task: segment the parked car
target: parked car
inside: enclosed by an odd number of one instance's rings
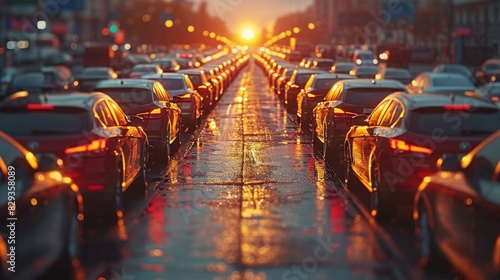
[[[160,66],[160,67],[164,73],[171,72],[177,72],[180,68],[180,66],[175,59],[176,58],[170,57],[158,57],[160,58],[155,58],[152,62],[152,64],[156,64]]]
[[[78,187],[73,183],[71,179],[63,176],[60,169],[60,159],[52,155],[46,155],[38,158],[11,137],[0,130],[0,217],[1,221],[0,236],[15,236],[15,262],[11,265],[1,257],[2,263],[1,267],[14,267],[15,273],[6,270],[7,279],[57,279],[63,277],[67,279],[72,279],[74,270],[83,238],[83,200]],[[9,248],[13,245],[12,240],[6,238],[7,252],[12,255]],[[9,199],[15,198],[15,203]],[[9,227],[13,222],[15,227]],[[0,270],[0,276],[5,271]],[[12,217],[17,219],[9,221]]]
[[[480,69],[476,72],[475,77],[477,78],[480,85],[487,83],[492,82],[500,81],[500,59],[495,59],[491,58],[493,59],[488,59],[482,63]]]
[[[96,84],[100,81],[110,79],[114,79],[118,78],[118,74],[110,67],[85,67],[75,81],[75,85],[79,91],[83,91],[88,92],[93,90]]]
[[[313,110],[316,105],[323,100],[327,93],[333,86],[336,82],[347,79],[355,79],[355,77],[350,75],[344,74],[323,73],[321,74],[312,75],[304,87],[297,96],[297,121],[303,130],[305,131],[309,130],[313,120],[312,117]]]
[[[456,95],[463,95],[467,92],[473,92],[477,89],[466,77],[460,74],[448,73],[442,73],[424,72],[417,75],[407,87],[410,94],[433,93],[440,93],[446,95],[448,95],[452,93]]]
[[[74,89],[73,78],[71,71],[66,66],[45,66],[43,67],[39,67],[22,70],[15,74],[7,87],[7,95],[10,95],[16,92],[25,90],[43,92],[65,92]]]
[[[368,194],[369,208],[370,213],[383,223],[394,219],[397,213],[411,217],[411,211],[403,212],[412,208],[416,189],[425,177],[436,172],[436,162],[444,153],[466,154],[480,142],[500,128],[500,110],[492,103],[482,98],[454,95],[448,95],[428,93],[413,95],[399,92],[390,95],[383,100],[367,118],[360,116],[354,120],[355,125],[349,130],[344,142],[346,185],[355,191],[357,181],[361,182],[361,191]]]
[[[135,115],[143,119],[142,126],[147,134],[153,157],[150,158],[160,162],[167,162],[180,145],[181,115],[181,109],[173,102],[169,93],[160,83],[143,79],[113,79],[100,81],[93,90],[105,93],[118,103],[125,113],[129,115]]]
[[[208,111],[215,102],[216,101],[215,97],[216,93],[214,88],[207,78],[203,69],[184,69],[177,72],[187,75],[189,79],[198,93],[203,97],[203,105],[204,111]]]
[[[144,75],[151,74],[159,74],[163,73],[163,71],[158,64],[138,64],[134,65],[129,75],[129,78],[136,79],[140,78]]]
[[[354,63],[359,66],[360,65],[369,65],[373,66],[378,64],[378,59],[376,58],[374,53],[370,50],[363,50],[359,49],[354,51],[353,58],[353,63]]]
[[[298,93],[302,90],[307,82],[311,76],[311,75],[322,73],[326,72],[321,70],[299,69],[295,69],[292,74],[289,80],[284,87],[284,93],[282,97],[284,101],[288,113],[296,114],[297,108],[297,97]]]
[[[25,92],[18,92],[2,102],[0,109],[0,130],[5,132],[31,150],[35,155],[54,154],[63,160],[63,175],[72,178],[82,193],[84,200],[85,215],[91,222],[104,223],[115,223],[122,210],[122,194],[134,185],[137,191],[144,193],[146,176],[149,144],[146,135],[141,127],[143,120],[130,120],[115,101],[105,94],[99,93],[39,94],[29,94]]]
[[[498,257],[500,253],[500,226],[498,222],[498,215],[500,211],[500,131],[497,131],[482,142],[461,159],[455,155],[444,155],[439,161],[439,171],[425,178],[417,189],[414,201],[413,213],[417,245],[420,265],[425,268],[452,267],[467,279],[498,279],[500,275],[500,265]]]
[[[166,74],[146,75],[142,78],[159,82],[168,92],[171,97],[171,102],[176,104],[181,110],[181,117],[182,127],[189,132],[193,132],[197,127],[201,119],[203,98],[195,89],[188,76],[180,73],[164,73]]]
[[[360,115],[371,113],[378,103],[391,93],[405,90],[404,85],[397,81],[385,80],[353,79],[355,80],[343,80],[336,83],[328,92],[322,102],[319,102],[312,110],[313,119],[312,127],[314,147],[322,152],[324,159],[333,164],[340,164],[343,157],[343,144],[347,133],[353,124],[353,117]]]
[[[471,83],[475,85],[477,82],[476,78],[472,72],[467,66],[460,64],[451,64],[441,63],[443,64],[439,64],[434,67],[432,72],[437,73],[453,73],[460,74],[464,76],[468,79],[469,79]]]
[[[375,79],[379,80],[384,79],[390,79],[398,81],[406,85],[410,83],[412,83],[411,82],[413,78],[410,72],[406,69],[402,68],[398,68],[386,67],[387,68],[383,68],[376,74]]]

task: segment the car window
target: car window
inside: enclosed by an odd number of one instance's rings
[[[190,79],[186,74],[184,77],[184,78],[186,82],[187,86],[190,90],[194,91],[194,87]]]
[[[397,101],[393,100],[387,108],[380,122],[380,126],[389,127],[393,127],[397,122],[400,118],[402,111],[402,106]]]
[[[116,118],[118,125],[123,126],[127,126],[128,124],[128,122],[126,116],[118,105],[114,102],[108,100],[107,102],[112,111]]]
[[[335,84],[329,91],[325,97],[324,100],[327,101],[333,101],[338,100],[335,98],[339,96],[339,92],[338,90],[342,88],[341,84]]]
[[[110,127],[117,126],[117,124],[110,110],[106,104],[103,99],[103,101],[98,102],[95,106],[95,111],[97,115],[98,120],[102,127],[107,128],[105,127]]]
[[[389,104],[390,102],[389,100],[385,100],[378,105],[370,115],[368,118],[368,125],[371,126],[375,126],[379,124],[380,122],[380,118],[382,117],[385,110]]]
[[[317,82],[319,81],[317,80],[315,75],[312,75],[307,82],[304,87],[304,89],[306,89],[311,88],[314,82],[318,83]]]

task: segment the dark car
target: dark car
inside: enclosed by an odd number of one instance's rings
[[[500,104],[500,82],[491,82],[493,83],[488,83],[477,89],[476,92],[495,103]]]
[[[187,75],[194,87],[203,98],[203,105],[204,111],[208,111],[215,102],[216,101],[215,96],[216,94],[215,89],[212,84],[208,80],[204,70],[202,69],[184,69],[177,72]]]
[[[379,71],[380,70],[378,66],[372,65],[358,65],[353,68],[349,73],[349,74],[361,79],[375,79],[376,75]]]
[[[406,85],[412,82],[413,77],[409,70],[402,68],[396,68],[388,67],[386,68],[380,69],[379,73],[376,74],[375,79],[379,80],[384,79],[389,79],[398,81]]]
[[[440,93],[446,95],[448,95],[452,93],[456,95],[463,95],[469,92],[473,92],[477,89],[472,82],[464,76],[460,74],[452,73],[442,73],[426,72],[422,72],[416,76],[408,86],[408,91],[410,94],[433,93]]]
[[[74,81],[71,71],[66,66],[43,66],[45,67],[20,70],[17,74],[16,73],[7,87],[7,96],[16,92],[25,90],[29,91],[48,92],[63,92],[68,91],[74,88],[73,80]]]
[[[284,66],[283,69],[282,73],[276,78],[273,85],[274,93],[280,95],[278,96],[284,95],[284,90],[287,83],[291,77],[294,71],[298,67],[294,66]]]
[[[167,162],[171,156],[180,146],[180,132],[181,110],[172,100],[170,95],[160,83],[143,79],[113,79],[99,82],[96,86],[94,90],[107,94],[119,104],[126,114],[139,116],[144,120],[142,126],[148,136],[149,142],[152,148],[151,151],[155,156],[156,161]]]
[[[351,70],[355,67],[355,64],[351,62],[337,62],[331,67],[330,72],[341,74],[349,74]]]
[[[498,221],[500,209],[500,130],[482,142],[461,159],[453,155],[445,155],[439,162],[439,171],[425,178],[417,189],[414,201],[413,215],[415,224],[415,231],[420,265],[425,268],[442,268],[451,266],[467,279],[500,279],[500,265],[498,257],[500,253],[500,225]]]
[[[87,67],[83,69],[83,70],[75,81],[75,86],[81,91],[92,91],[97,83],[100,81],[110,79],[117,79],[118,75],[112,68],[106,67]]]
[[[451,64],[441,63],[443,64],[439,64],[434,67],[432,72],[437,73],[453,73],[460,74],[464,76],[468,79],[469,79],[471,83],[475,84],[478,82],[477,81],[473,73],[467,66],[460,64]]]
[[[292,74],[289,80],[286,84],[284,88],[284,93],[282,97],[284,101],[288,113],[296,114],[297,108],[297,97],[298,93],[302,90],[307,82],[311,76],[311,75],[322,73],[326,72],[321,70],[299,69],[295,69]]]
[[[352,127],[348,133],[344,144],[345,158],[345,167],[347,187],[354,191],[368,193],[369,211],[381,222],[391,221],[400,214],[404,220],[411,217],[410,211],[403,211],[411,209],[416,189],[425,177],[436,172],[436,162],[444,153],[463,154],[467,153],[484,139],[500,128],[500,110],[492,103],[481,98],[453,95],[431,94],[411,95],[404,93],[394,93],[386,98],[380,103],[365,121],[362,116],[356,120],[356,125]],[[356,181],[361,181],[361,190],[356,190]]]
[[[195,89],[188,76],[180,73],[164,73],[166,74],[146,75],[143,78],[156,81],[163,85],[168,92],[172,99],[172,102],[176,104],[181,110],[181,115],[182,125],[187,131],[191,132],[195,130],[199,123],[202,113],[202,106],[203,98]]]
[[[321,151],[325,160],[338,165],[341,161],[343,154],[342,146],[345,139],[345,136],[353,124],[353,117],[359,115],[371,113],[381,100],[391,93],[405,90],[404,85],[399,82],[390,80],[381,80],[356,79],[352,80],[343,80],[336,83],[327,93],[322,102],[320,102],[312,109],[313,119],[312,128],[314,145],[316,149]]]
[[[140,78],[145,75],[150,74],[159,74],[163,73],[162,69],[156,64],[136,64],[138,65],[134,65],[129,75],[129,78],[136,79]]]
[[[78,187],[73,183],[71,179],[63,176],[60,171],[60,161],[54,155],[41,157],[39,160],[19,143],[0,130],[0,237],[5,238],[7,252],[10,256],[6,260],[0,256],[2,263],[0,267],[5,269],[9,279],[72,279],[74,270],[79,253],[83,236],[83,201]],[[11,251],[11,246],[15,246],[15,251]],[[0,269],[0,278],[4,271]],[[0,247],[0,254],[4,251]]]
[[[478,82],[480,85],[491,82],[500,81],[500,59],[496,59],[492,58],[493,59],[488,59],[482,63],[480,69],[476,72],[475,77],[477,78]]]
[[[348,79],[355,79],[355,77],[347,74],[341,74],[323,73],[321,74],[311,75],[310,79],[299,93],[297,97],[297,121],[301,126],[303,131],[309,130],[313,120],[312,115],[313,110],[316,105],[323,100],[327,93],[337,81]]]
[[[52,153],[63,160],[63,175],[72,178],[79,188],[84,198],[85,216],[93,222],[116,222],[122,210],[122,194],[135,184],[137,190],[144,193],[149,143],[146,135],[140,126],[143,122],[131,123],[115,101],[105,94],[97,93],[41,94],[29,94],[25,92],[18,92],[0,105],[0,129],[10,135],[37,155]]]

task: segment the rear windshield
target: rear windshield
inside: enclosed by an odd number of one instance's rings
[[[449,137],[466,136],[470,136],[474,135],[481,136],[488,136],[500,128],[500,122],[491,120],[500,119],[500,111],[492,109],[477,109],[471,112],[465,111],[447,111],[442,108],[426,108],[413,111],[411,119],[410,130],[416,133],[426,135],[433,135],[438,128],[441,134]]]
[[[317,79],[314,85],[314,88],[317,89],[329,89],[339,80],[337,79]]]
[[[325,61],[321,61],[317,63],[317,67],[320,68],[330,68],[332,67],[334,63],[333,62]]]
[[[29,111],[25,110],[21,111],[11,111],[9,110],[0,112],[0,129],[10,135],[17,136],[27,136],[34,135],[38,136],[59,135],[68,135],[79,134],[85,131],[89,131],[92,126],[88,111],[69,109],[60,109],[62,110],[38,111]]]
[[[201,76],[199,75],[193,74],[192,74],[188,75],[188,76],[195,87],[196,87],[202,84]]]
[[[118,103],[123,104],[133,104],[131,103],[140,104],[146,104],[152,102],[152,94],[149,90],[145,89],[129,88],[97,88],[96,91],[102,92],[108,95]]]
[[[307,82],[311,76],[313,74],[311,73],[307,74],[298,74],[295,79],[295,83],[298,85],[300,85],[304,86]]]
[[[101,68],[103,69],[97,68],[90,68],[88,69],[84,69],[81,74],[80,76],[83,77],[92,77],[96,76],[103,77],[107,77],[109,73],[109,70],[106,68]]]
[[[354,88],[348,90],[346,94],[345,103],[352,105],[358,106],[369,107],[374,107],[383,99],[388,95],[394,92],[399,91],[404,91],[404,88],[399,89],[397,88]]]
[[[433,84],[436,86],[473,86],[470,81],[466,78],[465,77],[461,78],[442,77],[438,78],[434,78],[433,80]]]
[[[162,80],[158,80],[164,87],[167,91],[170,90],[180,90],[184,88],[183,85],[182,80],[178,79],[160,79]]]
[[[15,77],[12,83],[16,85],[31,84],[29,85],[36,84],[43,84],[45,80],[44,74],[40,73],[29,73],[27,74],[22,74],[15,76]]]
[[[411,73],[407,71],[401,70],[387,70],[385,73],[385,77],[388,78],[392,77],[397,78],[411,78]]]

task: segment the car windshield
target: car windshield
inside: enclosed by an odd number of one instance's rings
[[[67,135],[78,134],[91,129],[91,124],[89,114],[87,111],[61,108],[56,110],[31,111],[25,110],[6,110],[0,112],[0,119],[3,119],[0,123],[0,130],[5,132],[10,135],[17,136],[30,136],[34,135],[38,136],[53,135]]]
[[[102,92],[108,95],[118,103],[121,104],[129,104],[133,103],[140,104],[146,104],[152,102],[152,94],[149,90],[140,88],[98,88],[97,91]]]
[[[446,110],[443,107],[439,108],[423,108],[413,111],[411,119],[410,130],[416,133],[430,136],[435,135],[437,129],[439,129],[440,134],[450,137],[469,136],[474,135],[483,136],[487,136],[500,128],[500,122],[492,122],[491,119],[500,119],[500,111],[493,109],[477,109],[472,112],[453,110],[454,111]],[[455,120],[451,122],[450,120]]]
[[[374,107],[383,99],[388,95],[394,92],[399,91],[404,91],[404,88],[352,88],[354,89],[349,89],[346,93],[345,103],[352,105],[358,106],[369,107]]]

